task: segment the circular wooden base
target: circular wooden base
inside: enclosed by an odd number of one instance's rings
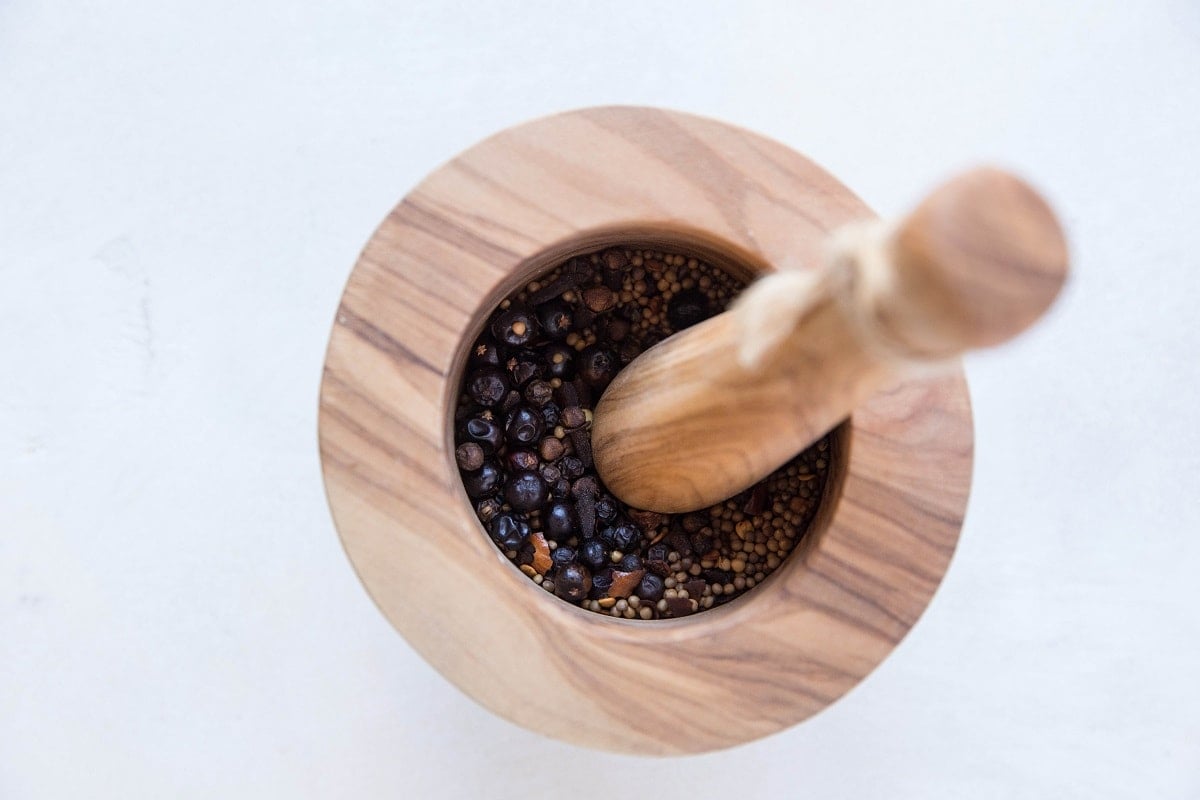
[[[874,215],[853,193],[809,160],[771,140],[712,120],[654,109],[614,107],[569,112],[509,129],[473,147],[429,176],[394,209],[368,242],[347,284],[329,344],[320,396],[320,449],[329,502],[345,549],[365,586],[386,617],[438,671],[490,710],[533,730],[574,743],[616,751],[662,754],[695,753],[743,743],[793,725],[834,702],[877,666],[914,624],[940,582],[956,545],[969,490],[973,439],[967,389],[961,372],[895,385],[854,414],[841,441],[843,471],[839,496],[827,497],[807,542],[762,585],[727,606],[676,621],[622,621],[569,606],[533,584],[497,551],[475,517],[454,466],[450,415],[467,347],[504,294],[566,257],[614,242],[664,243],[754,271],[817,266],[829,230]]]

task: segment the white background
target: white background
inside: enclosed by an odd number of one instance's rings
[[[1200,798],[1200,325],[1200,7],[1192,0],[1132,2],[508,3],[117,2],[4,0],[0,15],[0,797],[469,797]],[[609,756],[549,741],[493,717],[451,687],[392,632],[356,581],[333,531],[320,479],[314,422],[323,350],[341,289],[359,249],[391,205],[437,164],[495,130],[550,111],[613,102],[669,106],[721,118],[776,137],[821,162],[883,214],[896,215],[940,177],[982,158],[1018,168],[1043,188],[1068,224],[1076,273],[1050,318],[1019,343],[968,359],[979,445],[974,490],[959,552],[928,613],[886,664],[835,706],[793,730],[725,753],[669,761]]]

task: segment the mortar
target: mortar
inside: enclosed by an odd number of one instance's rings
[[[581,745],[622,752],[672,754],[703,752],[750,741],[802,721],[847,693],[892,651],[922,613],[944,575],[956,544],[969,491],[974,433],[962,368],[899,382],[859,408],[834,436],[831,473],[817,517],[796,551],[763,583],[728,605],[678,620],[630,621],[598,615],[563,602],[530,582],[488,539],[464,492],[454,460],[453,410],[469,347],[502,297],[567,258],[610,245],[648,245],[702,258],[740,277],[819,266],[831,230],[875,216],[851,191],[808,159],[774,141],[716,121],[657,109],[614,107],[570,112],[521,125],[484,140],[435,171],[401,201],[369,240],[349,279],[331,334],[320,397],[320,448],[329,503],[343,544],[358,575],[383,614],[434,668],[489,710],[532,730]]]

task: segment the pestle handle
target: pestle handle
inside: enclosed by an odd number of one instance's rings
[[[992,167],[971,170],[939,187],[893,230],[878,224],[835,232],[830,260],[822,270],[773,273],[755,282],[730,310],[668,338],[639,356],[614,379],[595,410],[593,449],[598,472],[610,490],[636,508],[675,513],[709,506],[753,485],[837,425],[874,392],[906,374],[947,361],[969,349],[999,344],[1030,326],[1055,300],[1067,273],[1067,251],[1060,225],[1046,202],[1021,179]]]

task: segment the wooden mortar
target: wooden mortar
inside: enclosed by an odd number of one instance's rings
[[[831,230],[875,216],[848,188],[806,158],[770,139],[712,120],[650,108],[608,107],[564,113],[504,131],[471,148],[430,175],[391,212],[368,242],[347,284],[331,335],[321,388],[318,432],[325,483],[335,523],[354,568],[384,615],[434,668],[488,709],[527,728],[576,744],[629,753],[684,754],[733,746],[779,731],[820,711],[856,685],[892,651],[920,616],[942,579],[958,539],[970,483],[973,435],[966,384],[959,366],[928,377],[909,377],[870,397],[835,434],[830,479],[813,527],[792,555],[761,585],[729,604],[679,620],[644,622],[612,618],[569,605],[535,585],[497,550],[476,518],[455,466],[452,417],[468,348],[501,298],[570,256],[613,245],[644,245],[700,257],[743,277],[819,265]]]

